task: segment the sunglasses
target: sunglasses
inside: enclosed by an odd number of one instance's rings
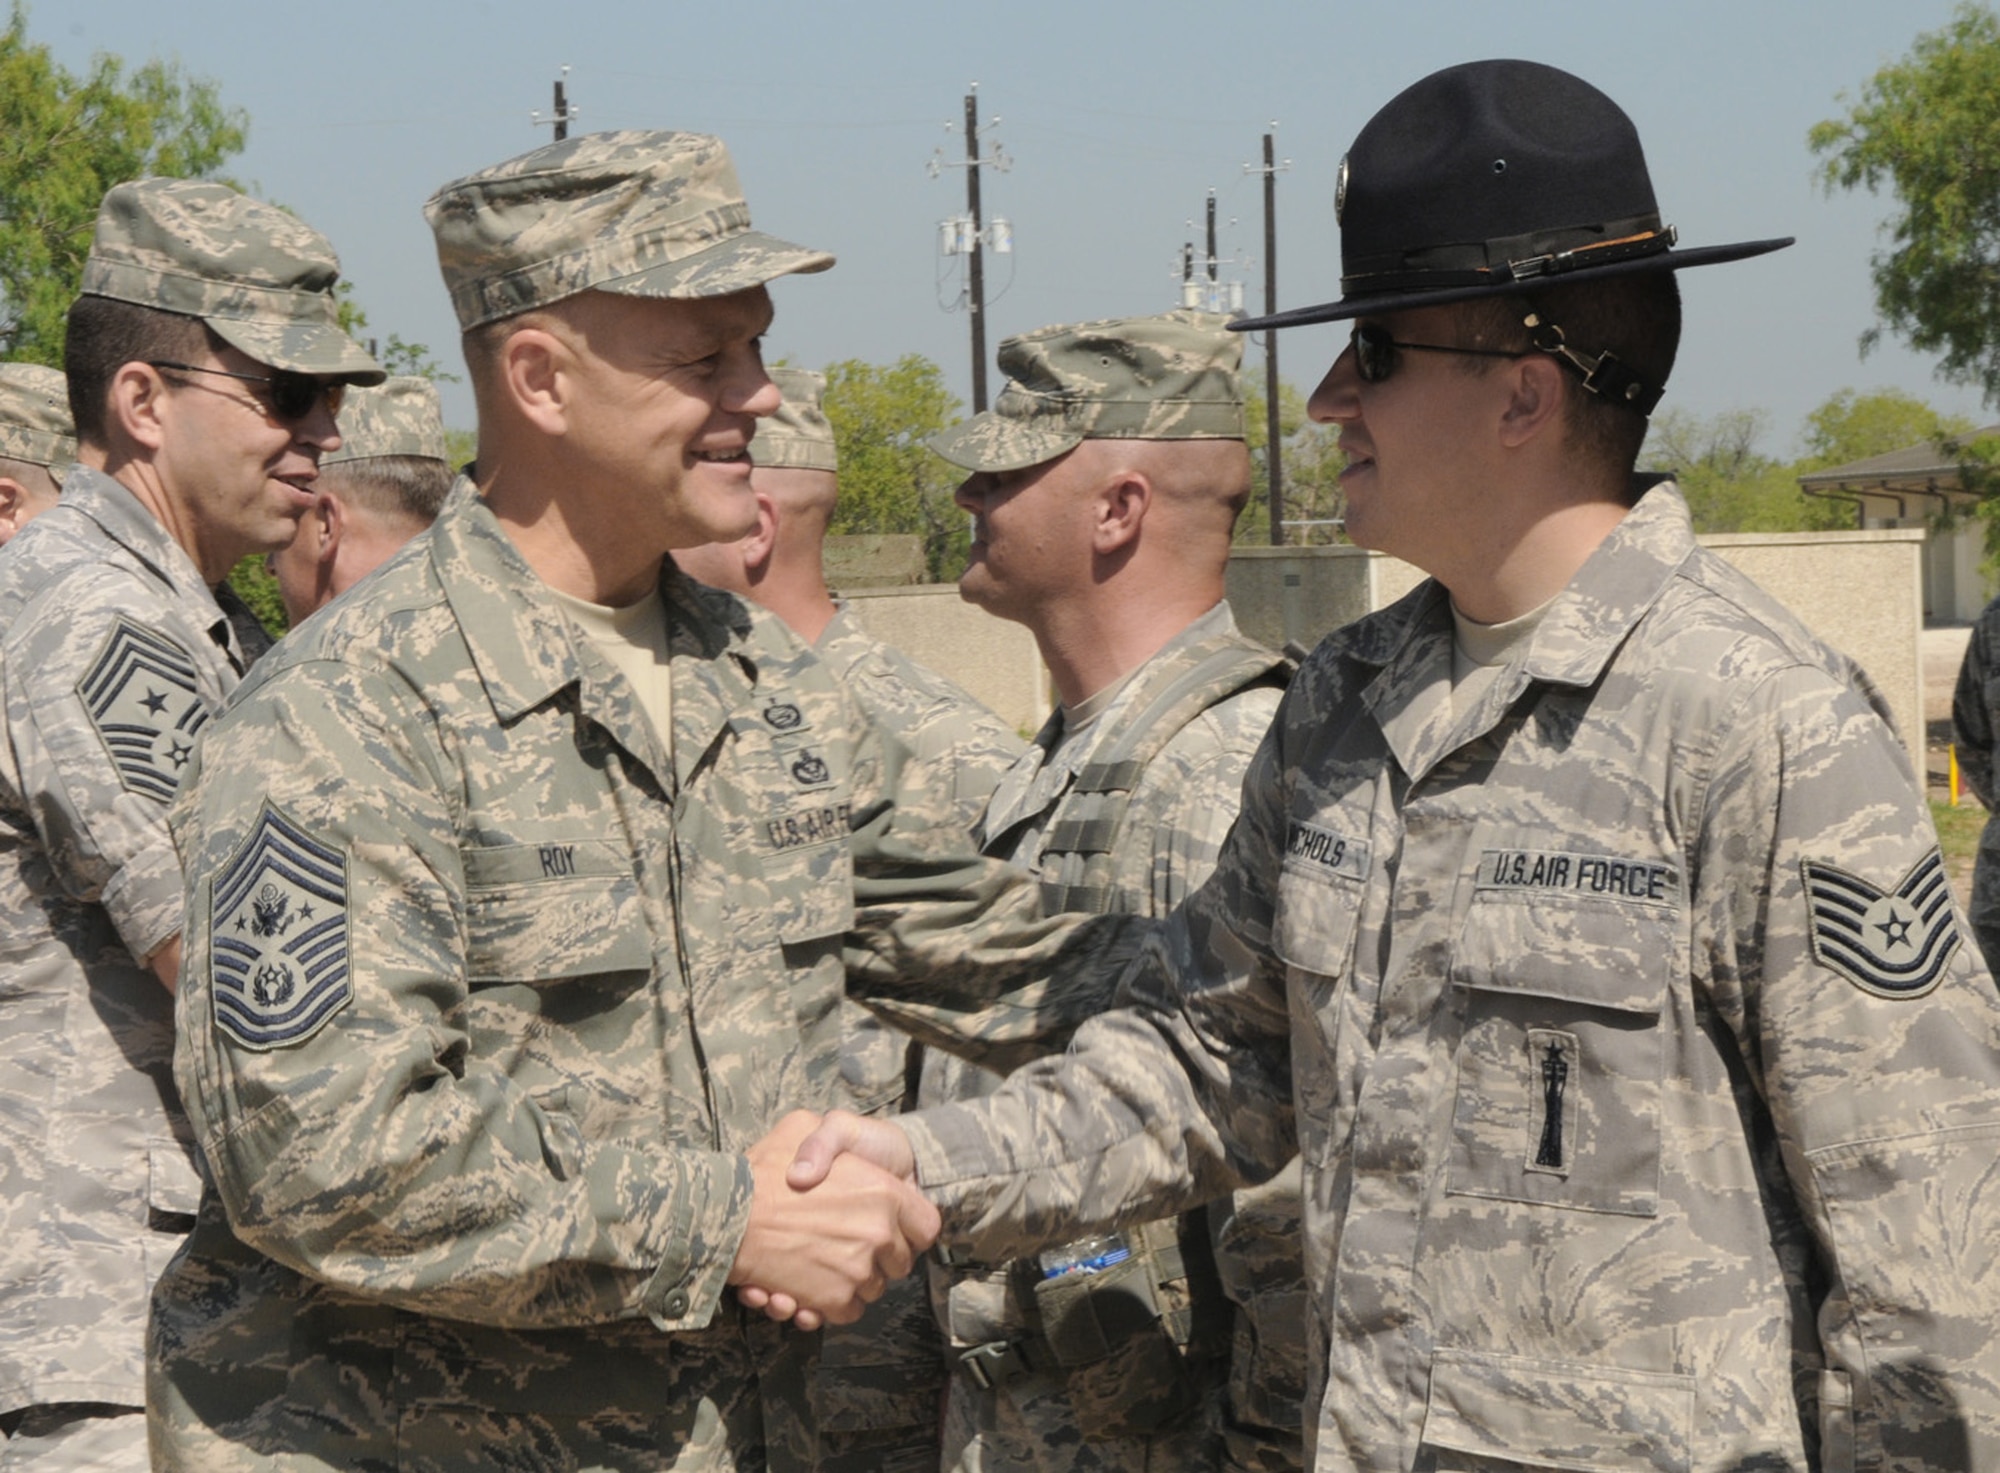
[[[327,382],[309,375],[281,369],[267,376],[209,368],[169,360],[147,361],[155,370],[223,376],[262,386],[271,409],[279,420],[290,423],[301,422],[322,404],[331,416],[337,414],[344,400],[346,384],[338,382]]]
[[[1413,351],[1514,359],[1532,355],[1537,349],[1515,350],[1498,350],[1405,342],[1394,339],[1388,329],[1373,323],[1357,324],[1350,333],[1350,346],[1354,354],[1358,376],[1365,383],[1377,385],[1387,381],[1397,372],[1400,351]]]

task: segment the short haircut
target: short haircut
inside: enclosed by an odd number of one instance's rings
[[[1591,358],[1608,350],[1652,386],[1665,385],[1676,359],[1682,324],[1681,299],[1675,274],[1662,271],[1476,299],[1461,305],[1459,323],[1466,336],[1460,345],[1527,349],[1528,333],[1523,320],[1528,310],[1561,328],[1567,344]],[[1581,378],[1565,363],[1575,391],[1569,395],[1566,428],[1569,444],[1578,454],[1621,476],[1633,470],[1646,435],[1649,418],[1628,407],[1581,389]],[[1492,361],[1467,358],[1467,372],[1481,372]]]
[[[60,494],[60,482],[51,468],[38,463],[0,456],[0,477],[17,481],[32,494],[54,498]]]
[[[415,455],[390,455],[345,460],[323,467],[317,487],[349,504],[383,518],[401,518],[426,526],[435,519],[455,478],[451,466],[446,461]]]
[[[193,360],[219,345],[201,319],[108,297],[79,295],[68,310],[65,339],[65,366],[71,415],[79,441],[101,447],[108,445],[108,398],[110,385],[123,365],[136,362]]]

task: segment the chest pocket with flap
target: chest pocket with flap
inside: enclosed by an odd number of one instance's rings
[[[553,839],[543,842],[487,846],[465,850],[467,975],[470,983],[538,983],[624,970],[651,970],[652,949],[631,860],[619,847],[599,839]]]
[[[1641,1216],[1656,1214],[1660,1165],[1660,1104],[1664,1046],[1662,1011],[1677,952],[1678,912],[1672,908],[1597,904],[1569,899],[1483,894],[1470,906],[1451,970],[1463,1019],[1447,1190],[1456,1193]]]

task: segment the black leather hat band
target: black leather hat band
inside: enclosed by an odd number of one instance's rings
[[[1444,246],[1364,260],[1341,279],[1344,293],[1353,294],[1488,285],[1545,279],[1577,270],[1666,253],[1678,239],[1676,230],[1650,215],[1584,228]]]

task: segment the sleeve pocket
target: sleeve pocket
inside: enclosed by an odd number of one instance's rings
[[[1422,1438],[1430,1447],[1523,1465],[1601,1473],[1623,1470],[1686,1473],[1690,1466],[1695,1386],[1689,1376],[1441,1349],[1434,1356]]]

